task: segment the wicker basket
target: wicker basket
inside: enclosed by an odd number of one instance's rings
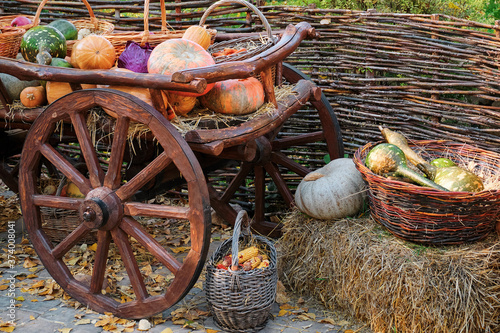
[[[278,37],[272,35],[272,29],[266,18],[259,9],[247,1],[241,0],[220,0],[211,5],[205,12],[201,18],[199,24],[201,26],[205,26],[207,18],[214,13],[214,10],[219,7],[236,4],[242,5],[250,9],[259,17],[265,28],[266,32],[265,36],[258,35],[233,39],[216,43],[210,46],[208,50],[211,54],[221,51],[227,48],[234,48],[238,49],[245,48],[248,50],[229,55],[213,57],[216,63],[231,61],[243,60],[249,58],[266,50],[272,46],[277,42]]]
[[[89,13],[90,19],[86,20],[73,20],[69,22],[73,23],[78,30],[86,28],[90,30],[93,34],[100,35],[105,35],[110,33],[114,31],[114,25],[107,21],[102,20],[98,20],[95,16],[91,7],[87,0],[82,0],[86,7]],[[33,21],[35,27],[40,23],[40,17],[42,10],[45,5],[49,0],[43,0],[39,5]],[[67,40],[67,56],[70,56],[73,45],[78,41],[76,40]]]
[[[500,175],[500,154],[488,151],[465,144],[447,141],[423,140],[410,143],[410,147],[417,151],[422,150],[420,153],[424,159],[429,160],[441,157],[449,158],[462,167],[474,167],[473,172],[481,176],[487,185],[486,181],[496,179],[494,189],[486,190],[477,193],[463,192],[446,192],[424,187],[386,178],[375,174],[365,166],[364,161],[367,154],[377,143],[370,143],[358,149],[354,156],[355,165],[369,185],[369,201],[372,217],[396,236],[409,241],[425,244],[444,245],[459,244],[481,240],[487,236],[495,227],[500,215],[500,191],[497,186]]]
[[[23,16],[31,20],[32,22],[33,23],[29,24],[19,27],[25,30],[29,30],[33,26],[35,18],[35,16],[25,15],[6,15],[8,16],[4,16],[0,17],[0,27],[10,26],[11,22],[16,18],[20,16]]]
[[[234,228],[233,237],[222,243],[216,250],[207,263],[206,284],[205,288],[208,306],[217,325],[228,332],[255,332],[264,328],[269,318],[272,306],[275,300],[277,283],[277,254],[273,243],[264,237],[250,234],[249,229],[240,238],[240,230],[242,222],[248,222],[248,217],[246,211],[239,211]],[[245,247],[250,244],[255,245],[260,248],[264,248],[269,255],[270,265],[263,269],[256,269],[248,271],[234,271],[215,268],[217,263],[229,254],[238,252],[238,246]],[[237,265],[238,260],[237,256],[233,256],[233,265]]]
[[[79,217],[78,212],[59,209],[47,208],[41,208],[42,226],[43,230],[54,244],[58,244],[62,241],[82,223]],[[97,230],[93,230],[79,240],[77,244],[78,245],[85,243],[89,245],[93,244],[97,242]]]
[[[11,58],[16,58],[17,54],[18,54],[20,45],[24,34],[26,30],[22,28],[6,27],[0,27],[0,56]]]
[[[139,43],[142,47],[147,43],[152,47],[156,46],[167,39],[177,38],[181,38],[184,32],[184,31],[167,30],[166,13],[164,0],[160,0],[161,16],[161,31],[157,32],[149,32],[149,0],[145,0],[144,7],[144,31],[140,32],[135,31],[131,32],[120,32],[109,34],[105,36],[112,44],[115,48],[118,57],[123,52],[128,41],[133,41]]]

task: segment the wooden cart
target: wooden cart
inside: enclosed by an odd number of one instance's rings
[[[331,159],[343,157],[343,146],[338,123],[331,107],[319,88],[301,72],[283,62],[297,47],[304,38],[315,38],[315,31],[308,23],[290,25],[273,47],[248,59],[175,73],[171,76],[108,71],[71,69],[37,65],[0,57],[0,71],[27,80],[65,81],[70,83],[74,91],[54,102],[44,109],[25,109],[20,112],[3,112],[0,131],[3,149],[0,177],[12,189],[19,193],[24,221],[31,241],[42,262],[52,276],[69,295],[99,312],[109,312],[124,318],[144,318],[165,310],[183,298],[196,282],[203,268],[209,247],[211,230],[211,206],[227,221],[233,222],[237,213],[230,204],[237,190],[251,186],[253,229],[265,235],[279,236],[279,224],[266,218],[267,197],[271,182],[287,206],[293,206],[293,186],[289,179],[299,179],[311,171],[310,160],[323,161],[323,155],[328,154]],[[194,129],[182,135],[161,113],[165,110],[159,90],[202,92],[208,83],[234,78],[244,78],[258,74],[262,77],[267,101],[276,104],[275,111],[235,125],[217,129]],[[177,258],[169,248],[164,246],[141,224],[144,219],[158,218],[189,221],[190,233],[189,250],[183,260]],[[97,243],[90,282],[85,283],[75,277],[64,257],[77,244],[91,233],[97,234]],[[111,247],[115,247],[120,254],[133,290],[132,299],[120,301],[103,291],[103,282],[112,263],[107,257]],[[174,275],[160,292],[151,293],[147,288],[145,278],[135,257],[131,238]],[[68,236],[55,243],[43,230],[42,209],[56,209],[74,212],[80,222]],[[55,177],[66,178],[78,187],[85,199],[42,194],[41,183],[46,173]],[[127,93],[108,89],[81,89],[81,83],[134,85],[149,88],[156,108]],[[167,190],[182,185],[185,198],[183,205],[157,204],[151,201],[158,189]],[[231,164],[235,173],[226,176],[226,187],[215,186],[210,179],[210,172],[222,169]],[[294,83],[294,92],[278,103],[274,94],[274,84]],[[312,142],[322,144],[323,154],[308,152],[308,159],[287,151],[298,146],[304,152]],[[89,116],[97,107],[115,115],[102,118],[90,130],[87,122]],[[314,122],[316,130],[303,132],[313,112],[319,121]],[[145,129],[131,140],[129,134],[132,124]],[[26,136],[11,135],[15,129],[29,129]],[[10,164],[21,154],[19,166]],[[285,130],[286,125],[293,120],[292,130]]]

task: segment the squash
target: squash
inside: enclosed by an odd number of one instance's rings
[[[45,88],[42,86],[38,86],[34,87],[27,87],[21,92],[20,96],[20,100],[22,104],[26,107],[38,107],[44,105],[46,102]]]
[[[384,176],[385,175],[391,173],[398,177],[404,177],[409,179],[420,185],[444,191],[448,191],[448,190],[414,171],[409,168],[408,167],[405,153],[396,145],[387,143],[383,143],[377,145],[369,151],[365,160],[365,164],[370,170],[376,174]]]
[[[55,28],[61,32],[67,41],[70,40],[76,40],[78,36],[78,30],[73,23],[67,20],[63,19],[58,19],[49,23],[48,26],[54,27]]]
[[[116,61],[116,52],[114,46],[105,37],[97,35],[90,35],[74,44],[71,53],[71,64],[75,67],[82,69],[109,69],[113,67]]]
[[[47,102],[50,104],[61,97],[65,96],[73,91],[69,83],[65,82],[47,81],[46,86],[46,90]],[[96,85],[92,84],[82,84],[82,89],[96,88]]]
[[[295,193],[295,202],[298,209],[302,212],[312,217],[319,219],[337,219],[354,215],[362,209],[364,203],[365,197],[364,191],[365,183],[360,172],[356,168],[354,162],[349,158],[339,158],[330,162],[323,167],[306,175],[299,184]]]
[[[197,101],[197,97],[187,96],[183,96],[175,93],[169,92],[165,92],[168,100],[169,105],[175,113],[176,115],[180,115],[184,116],[190,112],[195,106]]]
[[[198,25],[193,25],[195,26],[190,26],[184,33],[182,37],[184,39],[192,41],[198,44],[204,48],[206,51],[212,42],[212,37],[211,35],[206,28],[203,27]]]
[[[456,166],[456,163],[447,158],[436,158],[429,163],[437,168],[444,167]]]
[[[69,61],[65,59],[61,58],[52,58],[50,65],[53,66],[58,67],[73,68],[73,67]]]
[[[14,76],[4,73],[0,73],[0,80],[3,84],[6,90],[9,97],[12,101],[20,99],[20,95],[23,89],[27,87],[31,87],[40,85],[39,81],[37,80],[25,81],[21,80]]]
[[[62,33],[53,27],[47,26],[35,26],[27,31],[23,36],[20,46],[20,51],[23,57],[27,61],[47,65],[49,65],[52,57],[56,57],[65,58],[67,46],[66,41]]]
[[[196,43],[185,39],[175,38],[164,41],[154,48],[148,60],[148,73],[170,75],[178,71],[186,69],[208,66],[216,64],[212,57],[203,47]],[[180,95],[197,97],[205,94],[213,88],[214,83],[209,83],[203,93],[175,92]]]
[[[264,104],[264,99],[265,95],[262,83],[258,79],[251,77],[244,79],[233,79],[216,82],[213,89],[205,95],[200,98],[201,104],[212,111],[227,114],[233,114],[238,115],[247,114],[255,111]]]
[[[480,192],[485,188],[480,177],[469,171],[458,166],[454,165],[446,167],[437,167],[429,163],[409,147],[406,138],[401,134],[380,126],[379,128],[386,141],[399,147],[410,161],[418,167],[426,176],[437,184],[451,191]]]

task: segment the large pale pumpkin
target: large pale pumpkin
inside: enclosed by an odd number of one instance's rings
[[[325,166],[305,176],[298,186],[295,195],[295,201],[298,209],[312,217],[319,219],[337,219],[355,215],[363,206],[365,196],[364,192],[365,184],[360,172],[356,168],[352,159],[346,158],[340,158],[332,161]]]
[[[97,35],[90,35],[78,41],[75,45],[74,44],[71,53],[71,63],[74,67],[82,69],[109,69],[113,67],[116,61],[116,52],[113,45],[105,37]]]
[[[154,48],[148,61],[148,73],[170,75],[178,71],[186,69],[195,68],[214,65],[215,63],[212,57],[203,47],[196,43],[185,39],[176,38],[164,41]],[[189,96],[200,96],[211,90],[215,83],[207,84],[207,87],[203,93],[175,92],[180,95]]]
[[[233,114],[237,115],[246,114],[253,112],[263,105],[264,101],[264,91],[262,83],[258,79],[251,77],[244,79],[233,79],[216,82],[213,89],[205,95],[200,97],[200,101],[203,106],[215,112],[226,114]]]
[[[49,104],[53,102],[59,98],[72,92],[72,90],[70,84],[66,82],[47,81],[46,85],[46,89],[47,101]],[[96,84],[82,84],[82,89],[96,88]]]

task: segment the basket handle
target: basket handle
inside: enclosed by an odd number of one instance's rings
[[[233,231],[231,252],[232,254],[232,263],[231,270],[237,270],[239,258],[238,259],[239,241],[242,224],[246,222],[245,230],[242,231],[244,235],[250,235],[250,225],[248,215],[245,210],[241,210],[237,214]]]
[[[49,0],[42,0],[37,9],[37,11],[34,18],[33,25],[33,26],[37,26],[40,22],[40,18],[41,12],[43,8],[48,1]],[[98,23],[98,20],[96,19],[92,9],[90,5],[87,0],[82,0],[88,10],[91,22],[95,25],[97,30]]]
[[[269,23],[261,11],[257,7],[250,3],[244,0],[220,0],[209,6],[201,18],[199,24],[201,26],[205,25],[206,20],[213,10],[219,6],[235,4],[236,3],[245,6],[253,11],[257,15],[264,25],[269,40],[274,41],[272,34],[272,30]]]
[[[143,45],[147,42],[148,42],[150,34],[149,29],[149,6],[150,2],[149,0],[145,0],[144,5],[144,29],[140,44]],[[166,15],[165,4],[164,0],[160,0],[161,16],[161,30],[163,33],[167,30],[166,25]]]

